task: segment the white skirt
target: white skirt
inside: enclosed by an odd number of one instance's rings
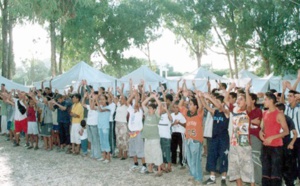
[[[160,143],[160,139],[145,139],[144,150],[145,155],[145,159],[146,163],[153,163],[157,166],[160,166],[163,162],[162,152]]]
[[[39,133],[38,130],[38,125],[36,121],[28,121],[28,125],[27,134],[31,134],[36,135]]]

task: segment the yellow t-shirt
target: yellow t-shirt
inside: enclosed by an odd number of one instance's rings
[[[75,103],[77,104],[73,104],[71,112],[74,114],[79,115],[79,117],[72,117],[72,124],[78,124],[83,120],[84,114],[84,110],[82,105],[80,104],[82,103]]]

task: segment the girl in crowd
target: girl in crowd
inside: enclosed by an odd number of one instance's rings
[[[161,107],[161,103],[158,99],[155,94],[152,94],[151,96],[146,99],[142,102],[142,106],[145,114],[144,129],[143,127],[142,135],[145,140],[145,145],[144,149],[145,155],[145,160],[148,165],[148,173],[153,173],[153,164],[157,166],[158,166],[158,171],[155,176],[161,176],[162,174],[161,170],[161,166],[163,162],[162,156],[162,152],[160,144],[160,138],[158,128],[158,124],[160,120],[160,113],[159,109],[156,109]],[[156,103],[149,101],[152,99],[154,99]]]
[[[117,104],[116,114],[115,118],[116,126],[115,130],[116,136],[116,144],[119,151],[118,159],[119,157],[122,161],[123,160],[127,159],[128,145],[128,138],[129,140],[127,121],[127,117],[128,111],[127,113],[128,107],[127,100],[126,96],[123,95],[123,88],[121,89],[118,88],[117,90],[119,93],[120,94],[118,103]]]
[[[110,161],[110,154],[111,148],[109,142],[109,127],[110,111],[110,107],[108,107],[108,100],[106,95],[103,94],[98,96],[100,100],[96,99],[96,102],[98,106],[98,127],[100,139],[100,143],[102,154],[102,158],[100,159],[104,162],[102,163],[109,163]]]

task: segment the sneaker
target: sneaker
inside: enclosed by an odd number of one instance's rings
[[[139,167],[137,165],[133,165],[129,170],[133,172],[134,171],[138,170]]]
[[[144,166],[143,165],[140,171],[140,173],[144,174],[147,170],[148,169]]]
[[[13,143],[15,144],[12,146],[16,147],[21,146],[17,143]]]
[[[27,143],[23,146],[25,147],[29,147],[30,145],[31,144]]]
[[[102,162],[105,164],[111,163],[110,162],[110,160],[107,160],[107,159]]]
[[[32,146],[28,146],[27,149],[32,149],[34,147]]]
[[[222,179],[221,182],[221,186],[227,186],[226,181],[226,179]]]
[[[209,179],[202,183],[205,185],[215,184],[216,182],[216,181],[211,179],[210,177]]]
[[[35,149],[33,150],[38,150],[40,148],[37,146],[33,148]]]

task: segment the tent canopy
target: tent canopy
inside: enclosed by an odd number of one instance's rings
[[[209,71],[202,67],[199,67],[198,69],[189,74],[183,76],[183,79],[204,79],[219,80],[223,80],[225,79],[220,76]]]
[[[246,78],[255,79],[259,78],[259,77],[252,73],[247,70],[244,69],[240,71],[239,74],[239,79]]]
[[[52,84],[53,88],[61,90],[64,89],[69,86],[73,85],[76,91],[76,87],[80,84],[81,80],[87,80],[88,85],[93,85],[95,89],[96,88],[103,86],[104,87],[110,87],[114,85],[116,79],[115,78],[105,74],[98,70],[90,66],[84,62],[81,62],[74,66],[68,71],[61,75],[56,77],[52,80]],[[39,87],[40,83],[41,82],[39,82],[35,83],[36,86]],[[44,84],[46,86],[50,86],[48,82]]]
[[[9,91],[12,89],[19,90],[27,92],[29,91],[29,87],[27,87],[23,85],[16,83],[2,76],[0,76],[0,82],[4,84],[5,84],[6,89]]]
[[[144,80],[145,82],[145,89],[148,90],[149,85],[151,86],[152,90],[156,90],[159,86],[159,83],[165,83],[167,82],[166,79],[160,76],[151,70],[146,66],[143,65],[143,66],[124,76],[117,81],[120,83],[126,83],[125,86],[125,90],[127,90],[129,89],[128,84],[130,79],[132,79],[134,85],[139,84],[141,80]]]

